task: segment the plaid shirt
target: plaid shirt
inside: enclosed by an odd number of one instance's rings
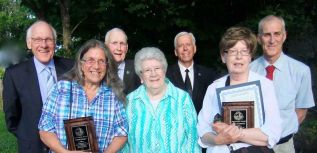
[[[103,83],[100,87],[98,92],[92,101],[88,102],[87,96],[82,86],[75,81],[72,81],[72,112],[70,117],[70,88],[71,86],[70,81],[61,80],[53,88],[47,100],[43,105],[42,113],[38,127],[42,131],[46,131],[50,132],[55,133],[60,141],[66,149],[66,136],[63,121],[70,118],[74,118],[89,116],[93,117],[96,134],[98,141],[99,149],[99,153],[106,149],[115,136],[127,136],[128,127],[126,115],[122,102],[118,100],[110,88]]]

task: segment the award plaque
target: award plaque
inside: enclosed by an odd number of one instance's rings
[[[249,122],[252,127],[256,128],[261,127],[265,121],[265,116],[264,109],[263,100],[260,81],[258,79],[257,81],[249,82],[236,85],[232,85],[219,88],[216,88],[216,91],[218,100],[219,108],[222,115],[227,114],[222,118],[229,117],[227,121],[229,123],[233,122],[237,125],[238,123],[242,127],[249,128]],[[243,117],[243,121],[238,120]],[[251,119],[252,122],[247,121]],[[221,111],[225,111],[225,113],[221,112]],[[226,104],[231,103],[233,104]]]
[[[243,102],[242,101],[238,102],[223,102],[222,105],[223,103],[222,109],[223,107],[223,121],[228,124],[236,123],[234,124],[237,126],[243,128],[253,128],[254,126],[254,102],[252,101],[247,101]]]
[[[68,148],[69,150],[73,151],[77,150],[78,151],[97,152],[99,152],[97,139],[96,138],[95,130],[93,120],[91,116],[87,117],[84,117],[72,119],[64,120],[64,124],[67,138]]]

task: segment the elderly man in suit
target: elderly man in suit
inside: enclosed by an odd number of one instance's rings
[[[200,65],[194,63],[193,58],[196,52],[196,45],[195,38],[193,34],[188,32],[180,32],[175,36],[174,43],[175,51],[174,49],[175,54],[178,58],[178,62],[176,64],[169,66],[167,72],[167,76],[174,85],[188,92],[192,98],[197,114],[202,107],[203,99],[208,86],[211,84],[214,79],[214,72],[210,69]]]
[[[42,109],[43,100],[45,101],[52,86],[57,80],[58,77],[70,69],[73,65],[73,61],[64,58],[54,57],[54,53],[56,44],[56,31],[51,25],[44,21],[37,21],[28,28],[26,38],[27,46],[32,52],[34,56],[26,61],[10,67],[6,69],[3,82],[3,107],[5,115],[5,120],[9,131],[16,136],[17,140],[19,153],[38,153],[47,152],[46,148],[41,141],[39,136],[38,125]]]
[[[128,94],[136,89],[140,84],[140,79],[136,74],[134,68],[134,61],[132,60],[125,60],[126,55],[128,50],[128,47],[127,36],[123,30],[119,28],[113,28],[106,33],[105,39],[105,43],[106,45],[110,50],[112,54],[115,61],[117,62],[118,66],[118,74],[122,81],[123,79],[125,89],[124,90],[124,94]]]

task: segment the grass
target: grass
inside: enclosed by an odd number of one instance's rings
[[[7,131],[5,122],[4,117],[4,113],[2,109],[2,99],[0,96],[0,153],[15,153],[17,152],[17,148],[16,139],[12,134]]]

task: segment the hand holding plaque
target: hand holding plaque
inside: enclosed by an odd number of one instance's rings
[[[230,124],[235,123],[235,125],[241,128],[253,128],[254,126],[254,102],[250,101],[245,101],[247,102],[223,102],[222,105],[223,103],[222,109],[223,107],[223,119],[225,123]]]
[[[64,120],[64,124],[66,132],[67,140],[69,147],[68,149],[73,151],[77,150],[91,152],[99,152],[97,139],[96,138],[95,130],[93,120],[91,116],[89,117],[84,117],[72,119]]]

